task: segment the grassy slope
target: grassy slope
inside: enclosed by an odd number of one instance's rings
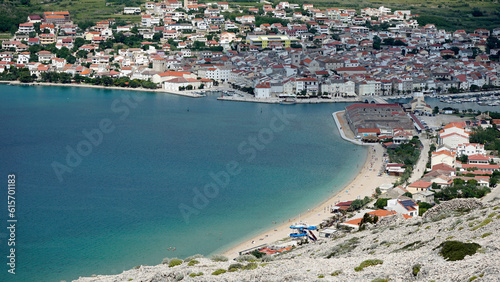
[[[444,28],[450,31],[458,29],[464,29],[468,31],[472,31],[478,28],[484,28],[491,29],[496,27],[500,27],[500,3],[496,0],[487,0],[483,1],[473,0],[472,1],[462,0],[366,0],[355,1],[349,0],[308,0],[304,1],[296,0],[289,0],[290,3],[311,3],[318,7],[350,8],[358,11],[363,8],[368,7],[378,8],[380,6],[384,6],[396,10],[411,10],[413,14],[418,14],[423,17],[418,19],[420,24],[434,23],[440,28]],[[474,8],[478,9],[485,15],[481,17],[473,17],[472,12]],[[281,0],[273,0],[275,4]]]
[[[136,15],[120,15],[125,5],[111,2],[106,7],[106,0],[31,0],[35,7],[36,7],[43,11],[58,11],[65,10],[69,11],[72,17],[76,22],[89,20],[93,21],[111,18],[129,20],[136,22],[140,22],[140,16]],[[141,1],[144,3],[147,1]]]

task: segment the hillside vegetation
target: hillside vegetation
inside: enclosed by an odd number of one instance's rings
[[[140,22],[140,15],[122,15],[123,7],[128,6],[139,6],[147,1],[137,0],[0,0],[0,13],[5,16],[0,17],[0,32],[15,32],[19,23],[26,22],[28,15],[33,14],[41,15],[45,11],[69,11],[73,20],[77,23],[94,22],[110,18],[119,19],[126,21]]]
[[[491,29],[500,26],[500,3],[496,0],[488,0],[482,1],[474,0],[470,1],[460,0],[429,0],[425,1],[417,0],[387,0],[383,1],[377,0],[363,0],[359,1],[339,0],[332,1],[322,0],[310,0],[306,1],[293,0],[289,3],[311,3],[320,8],[347,8],[356,9],[359,15],[360,9],[367,7],[375,7],[384,6],[396,10],[411,10],[413,14],[419,14],[418,22],[422,25],[433,23],[438,27],[448,30],[464,29],[470,31],[479,28]],[[24,22],[28,14],[40,14],[46,11],[68,10],[76,22],[94,21],[110,18],[128,20],[139,23],[140,15],[121,15],[124,6],[138,6],[144,4],[146,0],[0,0],[0,13],[5,16],[0,18],[0,32],[15,31],[18,24]],[[257,2],[245,0],[243,1],[229,1],[234,5],[263,5]],[[274,5],[281,0],[273,0]],[[207,0],[199,2],[211,2]]]
[[[332,239],[325,239],[316,243],[303,244],[285,253],[274,256],[265,256],[258,258],[252,255],[243,255],[231,261],[214,258],[210,259],[199,256],[191,257],[172,267],[169,259],[165,259],[163,264],[155,266],[140,266],[117,275],[78,278],[78,282],[152,281],[323,281],[367,281],[473,281],[497,281],[500,270],[499,241],[495,235],[500,231],[500,203],[497,199],[492,202],[482,202],[476,199],[455,199],[432,208],[422,217],[407,219],[397,215],[383,218],[375,225],[369,225],[367,230],[340,235]]]

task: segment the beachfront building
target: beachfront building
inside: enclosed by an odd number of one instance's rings
[[[267,83],[261,83],[255,86],[255,98],[263,99],[266,98],[270,98],[271,94],[271,86],[269,82],[265,82]]]
[[[159,84],[163,84],[163,82],[167,81],[173,78],[176,78],[181,77],[186,79],[191,78],[191,79],[195,79],[197,78],[195,74],[189,72],[173,71],[168,71],[166,72],[153,75],[152,80],[152,82]]]
[[[387,131],[391,131],[395,128],[405,131],[413,133],[414,129],[413,122],[404,112],[399,104],[353,104],[346,107],[345,114],[346,119],[350,128],[356,136],[366,132],[367,128],[372,130],[379,129],[378,133],[382,130]]]
[[[420,180],[410,184],[406,187],[406,190],[408,190],[408,192],[412,193],[412,194],[423,191],[427,191],[431,189],[432,183],[430,182]]]
[[[410,199],[406,200],[392,199],[387,201],[387,205],[385,209],[390,211],[394,211],[401,214],[413,217],[419,215],[419,206],[412,200]]]

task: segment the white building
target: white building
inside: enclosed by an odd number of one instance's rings
[[[271,88],[270,83],[266,82],[267,83],[262,83],[257,85],[255,88],[255,98],[269,98],[271,94]]]
[[[468,156],[473,155],[486,155],[486,152],[484,148],[484,145],[476,143],[464,143],[466,144],[461,144],[457,146],[456,153],[457,151],[457,156],[466,155]]]
[[[141,12],[141,8],[139,7],[124,7],[123,15],[124,14],[140,14]]]
[[[387,203],[386,210],[393,211],[410,216],[418,216],[419,214],[419,206],[412,200],[405,200],[391,199],[387,201]]]

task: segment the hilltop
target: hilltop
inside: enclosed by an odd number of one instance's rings
[[[446,202],[429,210],[420,218],[404,219],[396,215],[382,219],[376,224],[363,231],[345,234],[333,239],[325,239],[316,243],[306,244],[274,257],[264,256],[260,261],[251,256],[240,256],[241,261],[216,261],[207,258],[193,257],[185,261],[165,259],[164,264],[153,266],[141,266],[118,275],[89,277],[76,280],[82,282],[95,281],[271,281],[355,281],[443,281],[494,281],[500,271],[500,243],[496,235],[500,230],[500,201],[496,197],[494,201],[482,202],[476,199],[457,199]],[[464,255],[469,251],[471,255]]]

